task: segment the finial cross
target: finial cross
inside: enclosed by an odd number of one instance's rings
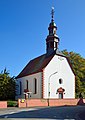
[[[52,7],[51,15],[52,17],[52,21],[54,17],[54,7]]]

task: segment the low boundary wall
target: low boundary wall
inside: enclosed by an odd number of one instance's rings
[[[0,109],[3,108],[7,108],[7,101],[0,101]]]
[[[29,100],[22,99],[18,99],[18,107],[29,107],[42,106],[48,106],[48,103],[46,99],[27,99]]]
[[[60,106],[71,105],[69,106],[74,105],[84,105],[85,103],[85,99],[81,99],[83,98],[79,99],[26,99],[28,100],[22,99],[18,99],[18,107],[21,107],[19,108],[24,107],[30,107],[41,106],[45,107],[43,106]]]

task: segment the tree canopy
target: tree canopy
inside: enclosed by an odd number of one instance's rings
[[[62,54],[65,54],[69,59],[72,65],[72,67],[76,76],[76,81],[75,79],[76,83],[75,81],[76,85],[76,97],[78,97],[81,92],[84,98],[85,96],[85,59],[79,54],[72,51],[73,52],[69,52],[66,50],[61,51],[64,53]]]
[[[9,73],[6,69],[6,67],[0,74],[0,100],[11,100],[15,99],[15,78],[13,77],[11,77],[10,78]]]

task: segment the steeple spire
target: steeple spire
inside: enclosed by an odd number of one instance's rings
[[[48,28],[49,32],[49,34],[46,39],[46,43],[47,47],[46,50],[47,48],[47,54],[51,54],[52,53],[56,50],[58,49],[59,38],[58,37],[56,33],[57,29],[57,27],[54,21],[54,7],[52,7],[51,14],[52,20],[51,18],[51,23],[50,23]]]
[[[51,15],[52,19],[53,22],[54,20],[54,7],[52,7]]]

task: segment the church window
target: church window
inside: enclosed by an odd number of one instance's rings
[[[28,90],[28,80],[26,80],[26,87]]]
[[[22,82],[20,80],[20,96],[22,93]]]
[[[34,94],[37,94],[37,79],[35,77],[34,82]]]
[[[63,81],[60,77],[59,82],[60,85],[61,83],[62,85]]]

